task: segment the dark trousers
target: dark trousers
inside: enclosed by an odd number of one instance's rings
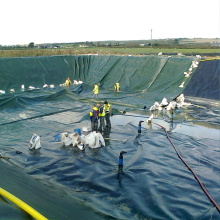
[[[97,131],[98,126],[98,122],[91,121],[91,125],[92,131]]]
[[[94,94],[94,98],[98,98],[98,94]]]
[[[99,118],[100,126],[99,124],[99,129],[100,131],[104,131],[105,129],[105,123],[104,119],[105,117],[104,116],[100,116]]]
[[[110,113],[106,113],[105,117],[106,121],[106,129],[110,130],[111,128],[110,115]]]

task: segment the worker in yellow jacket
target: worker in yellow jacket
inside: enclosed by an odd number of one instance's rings
[[[114,85],[115,91],[115,92],[119,92],[120,90],[120,84],[118,82]]]
[[[91,127],[92,131],[97,131],[98,125],[99,110],[98,109],[94,104],[93,107],[93,108],[91,112],[90,113]]]
[[[98,130],[102,132],[103,131],[105,131],[105,120],[104,122],[105,116],[105,112],[104,108],[99,101],[97,104],[99,112],[98,119],[99,117],[99,126]]]
[[[110,120],[111,110],[111,106],[106,100],[104,103],[104,108],[106,123],[106,130],[111,130],[111,124]]]
[[[65,86],[68,87],[71,85],[71,81],[68,77],[65,82]]]
[[[94,94],[94,98],[98,98],[99,88],[97,84],[94,84],[94,89],[93,90]]]

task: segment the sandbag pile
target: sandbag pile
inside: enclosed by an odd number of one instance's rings
[[[87,146],[94,149],[94,148],[98,148],[102,146],[105,146],[105,142],[103,137],[101,133],[96,133],[95,131],[90,133],[87,135],[83,135],[85,134],[79,135],[77,132],[73,133],[69,133],[65,132],[61,134],[61,142],[62,142],[64,146],[75,146],[79,148],[81,150],[85,150],[83,149]]]

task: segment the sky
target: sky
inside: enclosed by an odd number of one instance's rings
[[[220,38],[220,0],[0,0],[0,45],[15,45],[28,44],[33,41],[35,44],[46,43],[63,43],[91,41],[121,40],[147,40],[151,39],[151,29],[152,31],[152,39],[179,38]]]

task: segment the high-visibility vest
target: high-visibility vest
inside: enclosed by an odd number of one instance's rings
[[[67,79],[65,82],[65,86],[69,87],[71,83],[71,81]]]
[[[114,89],[115,87],[115,91],[118,91],[116,92],[120,91],[120,86],[118,82],[116,84],[115,82]]]
[[[95,107],[94,106],[93,111],[90,112],[90,120],[96,122],[98,121],[98,116],[99,112],[97,107]]]
[[[93,90],[94,94],[98,94],[99,93],[99,89],[98,85],[95,85],[94,89]]]
[[[106,105],[105,103],[104,107],[105,113],[109,113],[111,105],[109,103]]]
[[[119,83],[116,83],[116,91],[120,91],[120,87]]]
[[[99,116],[98,114],[99,117],[102,116],[100,117],[105,116],[105,111],[103,107],[104,106],[100,106],[99,111]],[[101,114],[101,112],[102,112],[102,113]]]

